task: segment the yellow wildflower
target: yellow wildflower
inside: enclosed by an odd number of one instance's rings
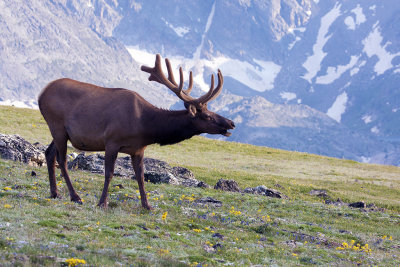
[[[5,203],[4,208],[12,208],[12,206],[8,204],[6,204]]]
[[[165,221],[168,213],[167,211],[163,213],[162,216],[162,220]]]
[[[13,190],[9,187],[4,187],[3,189],[4,191],[8,191]]]
[[[66,262],[68,265],[69,266],[76,266],[80,264],[86,264],[86,261],[82,259],[70,258],[71,259],[67,259]]]
[[[194,229],[192,230],[198,233],[202,232],[202,230],[200,229]]]

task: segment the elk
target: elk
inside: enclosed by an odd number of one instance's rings
[[[55,161],[57,161],[68,188],[70,197],[73,202],[82,203],[71,182],[66,166],[67,141],[70,141],[75,148],[84,151],[105,151],[105,182],[98,206],[106,208],[107,204],[108,189],[114,172],[114,166],[119,152],[131,155],[131,160],[138,184],[143,208],[152,209],[148,202],[144,186],[144,173],[143,162],[144,152],[147,146],[153,144],[167,145],[177,143],[203,133],[216,134],[227,136],[232,134],[227,131],[235,128],[234,122],[208,110],[207,103],[217,97],[221,92],[223,85],[223,74],[218,70],[218,85],[214,89],[214,75],[211,76],[211,85],[209,91],[197,99],[189,95],[193,87],[193,75],[190,71],[188,88],[183,90],[183,70],[179,68],[180,80],[179,85],[176,83],[169,60],[165,58],[168,74],[168,79],[164,74],[161,65],[161,56],[157,54],[154,68],[142,66],[141,70],[150,74],[149,81],[155,81],[167,87],[184,102],[185,110],[174,111],[157,108],[148,102],[137,93],[133,91],[121,88],[106,88],[65,78],[56,80],[48,84],[40,93],[38,101],[40,111],[47,123],[53,139],[45,153],[49,177],[51,198],[59,198],[55,175]]]

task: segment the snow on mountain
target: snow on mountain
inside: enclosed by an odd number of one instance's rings
[[[392,54],[391,52],[386,50],[386,47],[392,43],[390,42],[385,42],[383,45],[383,38],[381,34],[379,25],[379,21],[374,24],[373,29],[370,33],[362,42],[364,46],[363,50],[367,55],[370,58],[374,56],[378,56],[378,61],[374,66],[374,70],[377,75],[381,75],[388,70],[393,68],[394,66],[392,63],[393,59],[400,56],[400,51],[396,53]],[[400,64],[397,64],[396,67],[400,67]]]
[[[331,10],[325,15],[321,19],[321,25],[319,29],[316,41],[313,47],[313,54],[307,58],[305,62],[304,61],[303,66],[307,71],[306,75],[301,76],[310,83],[311,83],[313,79],[321,69],[321,64],[327,53],[323,51],[323,48],[329,39],[330,39],[331,35],[328,35],[329,29],[331,25],[339,16],[341,14],[340,9],[341,5],[337,2],[333,9]]]
[[[204,59],[198,59],[195,54],[192,58],[186,58],[181,56],[165,55],[171,62],[177,77],[178,75],[178,68],[181,67],[187,73],[192,70],[194,71],[194,82],[204,91],[209,91],[209,82],[205,80],[202,74],[210,71],[205,71],[208,69],[215,73],[219,69],[224,70],[223,75],[227,77],[231,77],[252,89],[256,91],[263,92],[273,88],[274,80],[280,70],[280,66],[271,61],[254,60],[254,64],[222,56]],[[154,65],[155,55],[144,50],[140,50],[137,46],[127,46],[127,49],[135,61],[150,66]]]

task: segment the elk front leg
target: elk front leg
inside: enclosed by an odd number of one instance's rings
[[[54,143],[56,147],[57,153],[56,157],[61,170],[62,175],[64,178],[70,194],[71,201],[75,202],[79,204],[83,204],[81,199],[76,192],[71,182],[67,169],[67,161],[66,157],[67,151],[67,141],[68,141],[66,133],[62,133],[62,134],[57,137],[59,138],[54,138]]]
[[[136,179],[138,183],[141,200],[142,207],[149,210],[154,209],[148,204],[147,195],[144,186],[144,171],[143,164],[144,150],[134,155],[131,155],[132,163],[135,173]]]
[[[107,202],[108,194],[108,189],[113,176],[114,170],[115,161],[116,161],[118,153],[118,150],[114,148],[108,149],[106,147],[105,156],[105,180],[103,189],[102,193],[98,206],[103,208],[107,208],[108,204]]]

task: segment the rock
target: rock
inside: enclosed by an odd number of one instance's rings
[[[195,202],[197,204],[208,205],[212,205],[216,207],[220,207],[222,206],[222,202],[211,197],[206,197],[204,198],[196,199]]]
[[[97,154],[93,154],[85,157],[85,153],[81,153],[72,161],[68,162],[68,169],[77,169],[91,171],[89,172],[103,174],[104,172],[104,161],[105,157],[103,155]]]
[[[211,188],[210,185],[209,185],[206,183],[202,181],[200,181],[197,185],[197,187],[204,188]]]
[[[150,158],[146,158],[143,160],[144,166],[144,176],[146,181],[153,183],[163,183],[175,185],[181,185],[191,187],[210,187],[205,183],[197,180],[191,171],[182,167],[172,167],[167,163],[160,160]],[[105,157],[102,155],[97,153],[86,156],[84,154],[80,154],[72,161],[68,163],[68,169],[77,169],[86,170],[95,173],[104,173],[104,161]],[[135,180],[135,174],[132,166],[130,156],[125,156],[127,157],[117,158],[114,170],[114,175],[117,176],[131,177]]]
[[[334,204],[332,205],[340,206],[345,204],[347,203],[344,203],[339,197],[336,201],[329,199],[331,198],[326,198],[325,200],[325,204]]]
[[[70,153],[72,154],[68,154],[67,157],[68,161],[71,161],[75,159],[78,155],[77,153]]]
[[[246,188],[243,192],[245,193],[261,195],[276,198],[288,198],[287,196],[274,189],[269,189],[266,187],[262,185],[260,186],[259,186],[251,188]]]
[[[225,237],[221,234],[219,233],[215,233],[211,236],[214,238],[217,238],[223,240],[224,238]]]
[[[218,243],[214,245],[213,244],[212,248],[217,251],[222,249],[223,247],[223,245],[219,243]]]
[[[0,134],[0,158],[23,162],[24,163],[35,166],[41,166],[46,165],[45,154],[45,147],[40,145],[34,146],[30,143],[21,137],[17,135],[8,135]]]
[[[361,201],[357,202],[351,203],[347,206],[351,207],[356,208],[366,208],[366,205],[364,201]]]
[[[225,191],[235,192],[239,192],[241,191],[236,181],[232,180],[228,180],[220,179],[214,187],[214,189]]]

